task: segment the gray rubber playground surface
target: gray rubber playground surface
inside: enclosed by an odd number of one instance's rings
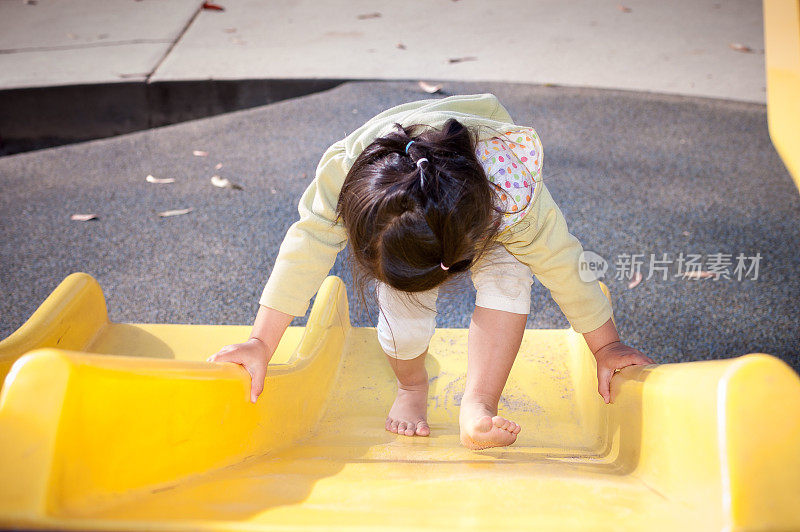
[[[758,351],[774,354],[800,369],[800,196],[768,139],[765,108],[761,105],[638,93],[491,83],[450,83],[446,93],[495,92],[518,122],[536,126],[545,147],[545,180],[583,246],[611,262],[607,278],[622,339],[662,362],[724,358]],[[0,158],[0,260],[2,264],[0,338],[16,330],[66,275],[83,270],[97,278],[106,292],[111,320],[126,322],[250,324],[285,230],[296,218],[296,204],[325,148],[378,112],[399,103],[427,97],[413,82],[346,83],[330,91],[250,110],[109,139]],[[706,263],[714,253],[732,254],[731,279],[688,280],[677,275],[677,255],[699,254]],[[439,326],[466,327],[475,302],[469,279],[464,279],[439,298]],[[622,255],[643,255],[642,274],[649,276],[651,253],[659,259],[667,253],[668,280],[659,274],[629,289],[628,280],[615,278]],[[529,328],[567,327],[567,321],[539,283],[535,284]],[[733,273],[738,254],[761,257],[758,269],[739,281]],[[214,188],[208,180],[215,172],[243,186],[242,191]],[[356,315],[351,296],[352,319],[356,325],[373,325],[375,313]],[[159,219],[156,212],[191,207],[189,215]],[[85,223],[69,221],[73,213],[97,213],[101,219]],[[146,175],[176,178],[172,185],[156,185],[145,182]],[[331,273],[350,279],[341,256]],[[208,151],[208,157],[193,157],[192,150]]]

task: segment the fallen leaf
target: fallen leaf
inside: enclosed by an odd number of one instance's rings
[[[234,33],[238,30],[235,28],[225,28],[223,31],[226,33]]]
[[[241,186],[233,183],[226,178],[222,178],[217,175],[211,176],[211,182],[213,186],[220,188],[231,188],[235,190],[242,190]]]
[[[708,271],[696,270],[698,271],[685,272],[682,278],[689,279],[703,279],[713,277],[716,275]]]
[[[617,4],[617,9],[624,13],[629,13],[633,10],[629,7],[625,6],[621,4]]]
[[[306,179],[308,177],[307,173],[303,173],[302,176],[303,179]]]
[[[395,47],[401,50],[405,50],[408,48],[402,43],[398,43]]]
[[[194,156],[200,157],[204,157],[208,156],[208,152],[199,150],[194,150],[193,153]]]
[[[224,7],[221,6],[217,4],[210,2],[204,2],[202,6],[202,9],[206,10],[219,11],[225,11]]]
[[[458,63],[472,61],[476,61],[477,57],[472,56],[466,56],[468,57],[449,58],[447,62],[451,64]]]
[[[193,208],[187,208],[185,209],[169,210],[158,213],[158,216],[162,217],[166,217],[177,216],[187,214],[193,211]]]
[[[215,169],[218,170],[222,168],[223,166],[223,164],[221,163],[217,163],[219,164],[215,165]]]
[[[439,92],[443,86],[441,84],[433,85],[428,83],[424,81],[419,81],[418,86],[425,92],[429,94],[433,94]]]
[[[642,276],[641,272],[637,271],[634,275],[631,281],[630,281],[627,286],[629,290],[630,289],[634,288],[640,284],[642,280]]]
[[[167,184],[172,183],[176,180],[173,178],[157,178],[151,175],[147,175],[146,180],[147,182],[155,184]]]
[[[97,215],[95,214],[74,214],[72,215],[71,215],[70,219],[74,221],[84,221],[95,220],[99,219]]]
[[[230,38],[230,42],[234,44],[241,45],[242,45],[246,44],[246,41],[245,41],[240,38],[235,36]]]
[[[745,45],[740,43],[729,43],[729,47],[735,51],[736,51],[744,53],[753,53],[753,49],[748,46]]]
[[[368,13],[359,15],[356,17],[360,20],[379,18],[382,16],[381,13],[377,12],[372,12],[374,13]]]
[[[66,36],[71,39],[74,40],[75,40],[79,37],[76,34],[72,33],[67,33]]]

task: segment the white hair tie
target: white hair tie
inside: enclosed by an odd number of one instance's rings
[[[416,166],[418,167],[420,174],[420,178],[421,186],[425,185],[424,184],[424,174],[422,166],[423,161],[424,162],[428,162],[428,158],[421,158],[416,161]]]

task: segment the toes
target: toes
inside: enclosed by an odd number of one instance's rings
[[[412,436],[416,435],[427,436],[430,434],[430,428],[425,420],[421,420],[416,423],[390,419],[392,418],[387,418],[385,426],[386,430],[399,435]]]
[[[509,424],[509,421],[499,416],[495,416],[492,418],[492,422],[495,427],[505,430]]]
[[[506,419],[499,416],[495,416],[492,420],[493,425],[498,428],[502,429],[513,434],[518,434],[522,428],[519,425],[512,421]]]
[[[517,435],[521,430],[520,426],[515,423],[500,416],[486,416],[478,420],[478,421],[471,429],[468,425],[461,430],[461,440],[462,444],[471,449],[482,449],[507,446],[512,444],[517,440]],[[485,425],[485,430],[481,430],[481,425]]]

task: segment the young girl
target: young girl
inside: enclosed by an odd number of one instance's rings
[[[520,430],[518,424],[497,415],[497,404],[520,345],[530,307],[532,273],[543,283],[577,332],[582,332],[597,361],[598,391],[608,404],[610,381],[615,371],[628,365],[653,363],[647,356],[621,343],[611,317],[611,307],[596,281],[584,283],[577,274],[582,246],[568,231],[564,218],[541,179],[542,147],[535,130],[517,125],[492,94],[482,94],[412,102],[382,112],[324,153],[315,177],[299,202],[300,219],[289,228],[263,293],[250,340],[223,348],[208,360],[242,364],[252,376],[251,401],[255,402],[263,387],[268,362],[293,316],[304,315],[312,298],[348,240],[358,273],[358,286],[371,279],[376,281],[379,307],[378,338],[398,379],[398,393],[386,420],[385,429],[404,436],[427,436],[431,432],[426,421],[428,382],[424,361],[434,328],[438,285],[469,269],[478,295],[468,334],[468,367],[460,414],[461,442],[474,449],[513,444]]]

